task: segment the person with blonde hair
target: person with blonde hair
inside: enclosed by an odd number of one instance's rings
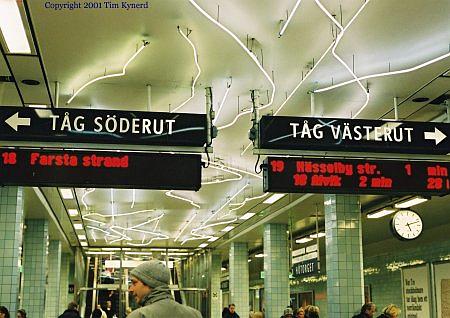
[[[400,308],[394,304],[389,304],[389,305],[384,308],[383,307],[382,314],[377,318],[397,318],[401,312]]]
[[[311,305],[308,305],[305,309],[305,318],[319,318],[319,314],[320,312],[319,307]]]

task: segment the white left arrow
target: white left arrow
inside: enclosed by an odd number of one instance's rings
[[[18,112],[16,113],[4,121],[8,124],[8,125],[16,131],[18,131],[18,127],[19,125],[26,126],[30,126],[31,122],[31,119],[29,118],[21,118],[19,117],[19,113]]]
[[[434,132],[424,132],[424,138],[428,140],[435,140],[435,144],[437,145],[447,137],[447,136],[438,129],[435,126]]]

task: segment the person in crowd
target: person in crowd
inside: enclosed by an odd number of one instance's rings
[[[134,297],[136,301],[141,307],[130,313],[129,318],[155,318],[172,317],[195,318],[201,318],[202,316],[198,310],[188,306],[180,304],[174,300],[169,289],[170,277],[170,270],[161,262],[157,260],[152,260],[141,263],[130,272],[131,279],[131,283],[129,287],[129,291]]]
[[[62,314],[57,318],[80,318],[79,312],[78,309],[78,304],[75,302],[70,302],[68,305],[67,309],[65,310],[63,314]]]
[[[389,305],[385,307],[382,311],[382,314],[377,318],[397,318],[401,312],[400,308],[394,304],[389,304]]]
[[[225,318],[227,314],[228,313],[229,313],[228,307],[224,307],[222,311],[222,318]]]
[[[17,318],[26,318],[27,314],[25,310],[23,309],[19,309],[17,312]]]
[[[240,318],[240,316],[236,313],[235,309],[235,305],[234,303],[230,303],[226,311],[224,310],[222,313],[222,318]]]
[[[361,307],[360,313],[352,317],[355,318],[373,318],[374,315],[376,311],[376,307],[374,303],[370,302],[368,302]]]
[[[107,318],[107,315],[103,310],[99,304],[97,304],[95,309],[94,310],[91,315],[91,318]],[[95,313],[95,317],[94,315]]]
[[[308,305],[305,309],[305,318],[319,318],[319,314],[320,312],[319,307],[310,305]]]
[[[8,310],[5,306],[0,306],[0,318],[10,318],[10,314]]]
[[[109,299],[107,302],[106,300],[104,312],[106,313],[107,317],[108,318],[113,318],[115,314],[113,309],[112,308],[112,303]]]
[[[296,318],[305,318],[305,310],[301,307],[297,309],[296,314]]]
[[[284,310],[282,318],[293,318],[293,312],[292,308],[288,307]]]

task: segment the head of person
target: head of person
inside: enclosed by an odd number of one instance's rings
[[[70,302],[68,305],[68,310],[73,311],[78,311],[78,304],[75,302]]]
[[[26,318],[27,314],[25,310],[23,309],[19,309],[17,312],[17,318]]]
[[[0,306],[0,318],[10,318],[10,316],[9,312],[7,308],[3,306]]]
[[[360,313],[363,314],[364,314],[368,317],[373,317],[376,311],[376,307],[374,303],[370,302],[369,302],[365,304],[361,307],[361,309]]]
[[[229,304],[228,309],[231,314],[234,314],[235,312],[235,305],[236,304],[233,303]]]
[[[293,312],[292,308],[288,307],[284,310],[283,314],[284,316],[282,317],[287,318],[293,318]]]
[[[305,316],[305,311],[301,306],[298,310],[297,308],[296,317],[297,318],[304,318]]]
[[[310,318],[319,318],[319,314],[320,312],[318,307],[310,305],[305,310],[305,317]]]
[[[101,309],[97,308],[92,312],[92,318],[100,318],[102,317],[102,313]]]
[[[142,302],[147,295],[151,293],[153,289],[160,287],[168,287],[170,280],[170,270],[161,262],[157,260],[151,260],[142,263],[133,269],[130,273],[131,278],[131,282],[128,290],[134,296],[137,303],[142,305]]]
[[[109,301],[106,301],[106,308],[111,309],[112,305],[111,301],[107,300]]]
[[[400,308],[397,306],[393,304],[390,304],[383,309],[383,314],[388,317],[391,318],[397,318],[401,312]]]

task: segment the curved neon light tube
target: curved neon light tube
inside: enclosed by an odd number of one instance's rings
[[[259,109],[263,109],[269,107],[273,102],[276,89],[275,84],[267,73],[262,66],[259,61],[253,53],[249,51],[247,47],[243,44],[237,36],[227,28],[213,18],[204,10],[193,0],[189,0],[190,3],[202,14],[209,20],[213,23],[232,37],[236,42],[247,54],[251,58],[267,79],[270,83],[272,87],[272,92],[271,97],[269,103],[259,108]],[[226,125],[226,127],[230,126]]]
[[[221,102],[217,111],[217,113],[213,121],[213,124],[214,126],[219,116],[225,101],[228,95],[231,85],[232,84],[228,84],[227,87],[227,88]]]
[[[86,188],[84,194],[82,196],[81,200],[84,206],[86,211],[88,210],[88,206],[86,202],[85,201],[85,197],[89,194],[95,191],[96,189],[97,188],[93,188],[89,190],[90,189]]]
[[[224,167],[227,169],[243,173],[257,178],[262,179],[263,177],[255,173],[254,173],[237,168],[229,166],[225,166],[225,165],[213,162],[210,162],[211,165],[219,166]],[[207,161],[203,160],[201,160],[205,162]]]
[[[221,221],[213,223],[207,225],[201,226],[193,230],[193,231],[197,231],[205,229],[212,227],[216,227],[215,226],[228,224],[236,222],[238,219],[239,218],[235,217],[233,219],[225,221]]]
[[[122,69],[122,72],[108,75],[101,76],[93,79],[82,86],[77,90],[67,102],[66,105],[70,104],[75,97],[85,88],[93,83],[103,79],[115,77],[119,77],[125,75],[128,64],[135,59],[140,52],[148,45],[148,42],[144,42],[144,43],[131,57],[125,64]]]
[[[187,103],[194,97],[195,93],[195,85],[201,73],[201,69],[198,62],[198,58],[197,51],[194,45],[187,36],[183,33],[179,27],[178,26],[178,30],[185,40],[189,43],[193,50],[194,60],[197,70],[197,74],[192,83],[191,90],[191,96],[173,110],[170,112],[175,112],[182,107]]]
[[[242,202],[236,203],[231,203],[228,205],[233,206],[237,206],[234,208],[229,209],[230,212],[235,211],[239,209],[244,206],[247,202],[257,199],[263,198],[267,196],[270,193],[264,193],[264,194],[257,196],[245,198]]]
[[[113,217],[113,215],[104,214],[96,213],[97,212],[87,214],[81,217],[84,219],[91,220],[87,218],[90,216],[92,216],[94,215],[106,218],[115,217],[119,217],[133,215],[143,213],[152,212],[157,211],[154,209],[146,209],[142,210],[124,213],[116,213]]]
[[[287,28],[287,27],[296,11],[302,0],[297,0],[297,1],[292,11],[279,33],[279,37],[281,37],[284,33]]]
[[[358,80],[364,80],[372,78],[382,77],[400,74],[408,73],[414,71],[432,64],[444,59],[450,57],[450,53],[447,53],[428,61],[410,68],[394,71],[379,73],[358,77]],[[356,79],[352,79],[344,82],[319,89],[314,91],[318,93],[327,91],[353,83],[357,81]]]
[[[174,240],[174,242],[176,242],[184,231],[192,222],[197,215],[199,213],[195,212],[192,215],[192,216],[186,223],[179,232],[179,233]]]
[[[181,200],[187,202],[193,206],[199,209],[200,209],[200,205],[196,203],[192,200],[176,195],[172,193],[175,190],[171,190],[166,192],[165,191],[165,195],[173,198]]]
[[[224,166],[217,166],[211,165],[210,167],[214,169],[215,169],[230,173],[238,177],[236,178],[229,178],[221,180],[209,181],[200,183],[203,185],[217,184],[227,182],[234,181],[238,181],[242,179],[243,177],[241,174],[228,169]]]
[[[133,208],[135,204],[136,194],[136,189],[133,189],[132,192],[132,200],[131,209]]]

